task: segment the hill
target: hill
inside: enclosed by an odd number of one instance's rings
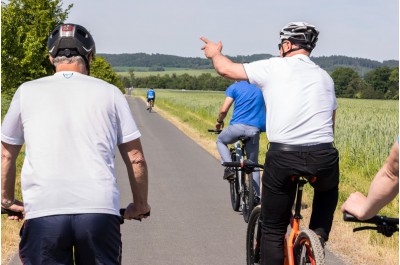
[[[105,58],[114,68],[121,67],[160,67],[177,68],[200,69],[211,69],[212,65],[210,60],[204,58],[194,57],[183,57],[171,55],[159,54],[150,54],[142,53],[128,54],[98,54]],[[380,62],[368,59],[333,55],[335,56],[330,56],[312,57],[312,60],[328,72],[330,72],[339,67],[348,67],[353,69],[359,73],[362,77],[368,71],[384,66],[393,67],[398,67],[400,61],[396,60],[392,60]],[[231,59],[236,62],[242,63],[271,58],[273,56],[269,54],[253,54],[255,55],[241,56],[227,56]]]

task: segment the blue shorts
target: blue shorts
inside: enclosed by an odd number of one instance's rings
[[[23,264],[45,264],[52,265],[54,264],[73,265],[75,259],[75,264],[79,265],[110,264],[121,264],[121,259],[122,245],[120,229],[120,219],[117,215],[101,214],[74,214],[72,215],[59,215],[36,218],[26,220],[21,232],[21,241],[19,247],[19,252],[20,258]]]

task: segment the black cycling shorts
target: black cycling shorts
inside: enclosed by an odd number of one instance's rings
[[[60,264],[73,265],[73,256],[77,265],[112,264],[120,264],[122,247],[120,228],[120,220],[118,216],[107,214],[74,214],[72,215],[59,215],[36,218],[26,220],[21,232],[21,240],[19,248],[19,252],[20,258],[23,264]]]

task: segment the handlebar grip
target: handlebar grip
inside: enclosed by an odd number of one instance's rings
[[[260,168],[264,168],[264,165],[255,163],[251,161],[247,160],[246,160],[242,162],[224,162],[222,165],[226,167],[238,167],[242,168],[243,167]]]
[[[17,212],[1,207],[1,214],[7,214],[9,216],[16,216],[20,218],[21,219],[25,218],[24,217],[22,213],[23,212]]]
[[[357,218],[350,214],[346,212],[344,212],[343,215],[343,220],[347,222],[359,222],[361,221],[357,219]]]
[[[124,218],[125,210],[126,210],[125,208],[121,208],[120,211],[121,221],[120,221],[122,225],[124,222]],[[150,216],[150,211],[146,213],[142,216],[146,217]],[[142,218],[132,218],[135,220],[141,221]]]
[[[224,162],[222,165],[226,167],[242,167],[242,163],[240,162]]]
[[[377,225],[381,224],[385,222],[391,224],[397,224],[399,223],[399,219],[397,218],[392,218],[384,216],[377,215],[369,219],[365,220],[360,220],[355,217],[352,215],[346,212],[344,212],[343,215],[343,220],[349,222],[355,222],[371,224],[377,224]]]

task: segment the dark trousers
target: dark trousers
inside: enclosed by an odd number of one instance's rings
[[[316,181],[311,184],[314,188],[313,208],[309,227],[327,241],[332,226],[333,216],[338,200],[339,162],[338,151],[334,148],[329,149],[309,152],[279,151],[268,151],[266,155],[265,168],[262,179],[262,228],[261,251],[261,259],[263,265],[282,265],[284,260],[284,239],[290,220],[291,214],[291,210],[296,194],[296,182],[292,181],[292,176],[312,175],[317,177]]]
[[[120,219],[117,215],[103,214],[76,214],[74,215],[61,215],[49,216],[31,219],[26,220],[23,227],[20,245],[20,258],[23,264],[36,265],[73,265],[75,259],[75,264],[79,265],[112,264],[116,265],[121,263],[121,254],[122,246],[120,230]]]

